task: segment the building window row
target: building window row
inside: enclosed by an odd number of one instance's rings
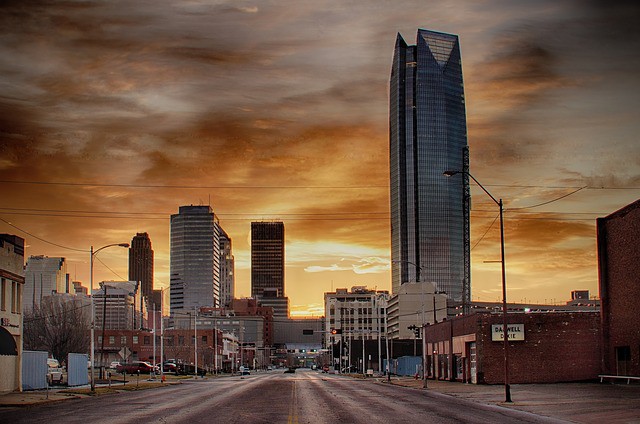
[[[2,278],[0,282],[0,310],[6,311],[9,304],[11,313],[17,314],[21,314],[22,310],[22,285],[15,281],[10,281],[4,278]]]

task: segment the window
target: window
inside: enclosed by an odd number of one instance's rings
[[[102,337],[103,336],[99,335],[97,337],[97,343],[100,344],[102,343]]]
[[[17,284],[17,297],[16,301],[17,305],[17,312],[15,313],[21,314],[22,312],[22,284]]]
[[[149,345],[151,341],[150,340],[150,336],[144,336],[144,345]]]
[[[184,336],[178,336],[178,345],[182,346],[183,344],[184,346]]]
[[[629,371],[631,363],[631,351],[630,346],[619,346],[615,347],[616,357],[616,367],[617,375],[630,375]]]
[[[174,342],[174,337],[172,336],[168,336],[166,339],[166,344],[169,346],[173,346]]]
[[[207,336],[205,335],[206,336],[202,336],[202,343],[207,343]]]
[[[124,336],[121,336],[121,345],[124,346],[127,344],[127,339],[126,335],[122,335]]]
[[[1,280],[0,289],[0,310],[5,311],[6,309],[6,281],[3,277]]]
[[[133,334],[132,339],[133,344],[138,344],[139,342],[138,336]]]
[[[16,313],[17,305],[17,293],[16,287],[17,283],[16,282],[12,282],[11,302],[11,311],[12,313]]]
[[[109,344],[111,345],[115,344],[115,336],[109,336]]]

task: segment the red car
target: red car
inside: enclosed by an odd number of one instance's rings
[[[154,371],[153,365],[147,362],[141,361],[135,361],[125,364],[121,364],[116,367],[116,372],[121,373],[134,374],[141,373],[148,374]],[[157,372],[157,366],[156,369]]]

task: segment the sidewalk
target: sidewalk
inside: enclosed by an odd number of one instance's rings
[[[162,384],[160,380],[150,380],[146,378],[138,381],[134,378],[133,380],[128,380],[125,386],[121,380],[114,380],[110,387],[107,382],[97,382],[96,387],[97,394],[90,394],[90,385],[67,388],[69,387],[57,387],[46,390],[37,390],[0,394],[0,407],[25,407],[38,404],[59,402],[65,400],[83,398],[113,392],[129,390],[142,390],[179,383],[179,379],[168,380]]]
[[[549,417],[581,423],[640,423],[640,384],[580,383],[534,384],[511,385],[511,403],[505,403],[505,390],[503,385],[477,385],[454,382],[427,380],[427,389],[422,388],[423,382],[410,377],[392,377],[391,384],[439,393],[480,403],[497,405]],[[388,384],[386,379],[381,378],[377,380],[384,384]]]

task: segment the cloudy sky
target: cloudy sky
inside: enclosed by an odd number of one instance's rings
[[[390,290],[388,168],[388,79],[396,34],[414,42],[418,27],[458,34],[462,52],[472,173],[495,197],[504,199],[508,300],[567,301],[571,290],[586,289],[597,295],[595,220],[640,198],[640,152],[639,133],[640,49],[639,8],[634,1],[540,0],[429,1],[343,0],[287,1],[13,1],[0,2],[0,231],[25,237],[28,255],[66,256],[72,277],[89,284],[89,247],[130,241],[136,232],[149,232],[155,252],[157,288],[169,283],[169,217],[181,205],[210,203],[232,240],[236,262],[236,297],[250,295],[250,221],[283,219],[286,230],[286,291],[295,314],[322,314],[323,292],[360,284]],[[477,186],[472,191],[472,299],[492,301],[500,299],[499,264],[485,262],[500,258],[497,208]],[[99,253],[95,280],[127,278],[127,251],[114,248]]]

